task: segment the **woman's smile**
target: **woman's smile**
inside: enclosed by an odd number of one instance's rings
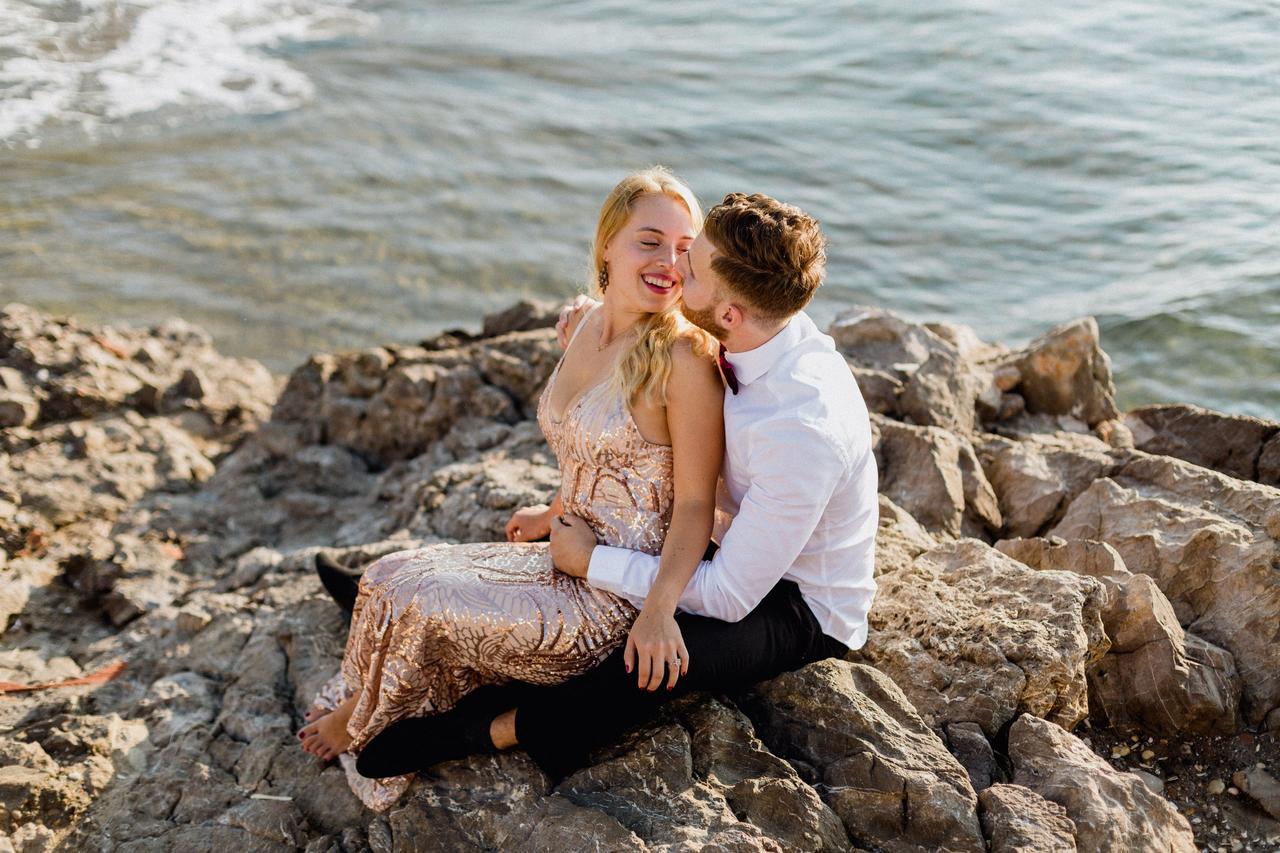
[[[680,284],[679,280],[674,276],[668,273],[649,273],[641,275],[641,279],[648,289],[656,294],[664,296],[674,293]]]

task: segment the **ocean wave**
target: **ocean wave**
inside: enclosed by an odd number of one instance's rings
[[[40,130],[54,124],[77,124],[93,136],[106,123],[167,108],[207,106],[235,113],[271,113],[294,108],[312,98],[315,89],[306,75],[266,50],[282,44],[328,40],[372,29],[378,18],[354,7],[354,0],[76,0],[68,3],[37,0],[10,0],[0,5],[0,140],[23,140],[35,148]]]

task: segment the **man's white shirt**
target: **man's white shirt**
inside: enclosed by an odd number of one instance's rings
[[[739,394],[725,393],[726,452],[717,503],[717,518],[733,517],[712,560],[701,562],[679,601],[679,610],[735,622],[748,614],[782,578],[795,582],[824,632],[853,649],[865,644],[868,612],[874,595],[874,544],[878,521],[877,472],[872,452],[869,419],[863,398],[842,355],[806,314],[800,312],[783,330],[757,349],[726,355],[739,383]],[[589,563],[588,582],[641,606],[658,573],[660,557],[616,547],[596,546]]]

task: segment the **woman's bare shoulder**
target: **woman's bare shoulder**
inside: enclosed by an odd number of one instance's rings
[[[681,330],[671,345],[672,380],[681,385],[704,385],[713,384],[719,388],[720,381],[716,363],[714,340],[694,326]]]

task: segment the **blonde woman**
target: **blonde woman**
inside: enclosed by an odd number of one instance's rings
[[[476,687],[510,681],[553,685],[585,672],[622,644],[638,614],[629,601],[554,570],[544,538],[562,514],[585,518],[599,542],[662,556],[659,585],[679,597],[708,545],[713,522],[716,482],[723,456],[723,391],[709,337],[683,319],[676,307],[684,280],[677,263],[701,228],[701,211],[691,191],[664,169],[657,167],[624,178],[607,197],[598,220],[593,253],[593,289],[601,304],[580,320],[539,401],[538,420],[561,468],[562,486],[552,505],[519,509],[507,526],[508,542],[435,546],[389,555],[371,565],[362,578],[341,671],[323,690],[299,735],[304,749],[325,759],[340,755],[353,789],[370,808],[385,810],[406,789],[410,776],[368,780],[357,773],[353,755],[396,720],[447,711]],[[646,616],[646,625],[669,621]]]

